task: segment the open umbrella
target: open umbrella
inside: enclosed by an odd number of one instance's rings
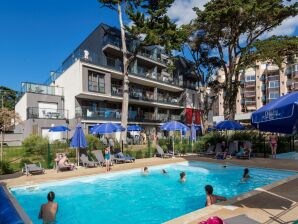
[[[83,130],[80,123],[76,127],[74,134],[71,139],[70,145],[72,146],[70,147],[76,148],[76,152],[77,160],[78,166],[79,164],[79,160],[78,149],[81,148],[87,148],[87,143]]]
[[[289,134],[293,134],[297,133],[298,125],[298,92],[292,92],[277,99],[270,102],[253,113],[252,112],[252,117],[251,122],[253,126],[262,131],[275,132]]]
[[[245,129],[244,126],[239,123],[235,121],[227,120],[223,121],[222,121],[217,124],[216,123],[215,129],[218,130],[222,131],[223,130],[243,130]]]
[[[143,128],[138,125],[131,125],[127,127],[127,131],[140,131],[145,130]]]
[[[64,126],[55,126],[51,128],[50,127],[49,132],[61,132],[70,131],[70,129],[68,127]]]
[[[180,132],[184,131],[188,131],[190,129],[187,126],[182,123],[181,123],[177,121],[170,121],[166,123],[161,126],[161,130],[170,131],[180,131]],[[173,139],[173,157],[174,155],[174,137]]]
[[[120,132],[125,130],[125,128],[118,124],[112,123],[102,123],[104,124],[97,125],[96,124],[93,128],[92,134],[110,134],[116,132]]]

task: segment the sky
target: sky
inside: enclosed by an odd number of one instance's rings
[[[45,82],[49,76],[51,71],[55,70],[60,66],[62,62],[100,23],[104,23],[119,27],[116,13],[109,9],[100,7],[100,4],[95,0],[30,0],[26,1],[14,0],[1,0],[0,5],[0,84],[16,90],[20,90],[21,82],[29,81],[27,82],[41,83]],[[192,9],[195,6],[202,7],[208,0],[176,0],[169,10],[168,14],[179,25],[187,23],[196,16]],[[271,32],[268,36],[273,34],[280,35],[298,35],[298,16],[284,21],[282,25]]]

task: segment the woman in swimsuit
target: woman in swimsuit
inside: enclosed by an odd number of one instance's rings
[[[217,201],[225,201],[228,200],[224,197],[216,195],[213,195],[213,187],[211,185],[207,185],[205,186],[206,198],[206,207],[211,205],[217,203]]]
[[[272,158],[276,158],[277,141],[277,136],[273,133],[272,133],[269,138],[269,143],[271,150]]]
[[[105,157],[105,161],[107,170],[108,173],[110,170],[110,147],[106,147],[108,148],[105,148],[104,153]]]

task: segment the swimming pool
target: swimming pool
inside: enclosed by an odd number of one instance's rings
[[[289,159],[298,160],[298,153],[296,152],[287,152],[289,153],[285,153],[277,154],[276,157],[280,159]]]
[[[200,162],[183,162],[163,166],[149,167],[150,174],[146,176],[142,176],[139,169],[98,175],[42,184],[29,187],[22,187],[9,189],[30,217],[34,223],[42,223],[37,218],[40,205],[45,202],[48,191],[54,191],[56,195],[56,200],[59,204],[59,209],[56,223],[119,223],[123,224],[128,223],[159,223],[167,221],[198,209],[204,207],[205,203],[205,197],[204,186],[207,184],[214,186],[214,193],[230,198],[240,194],[288,177],[297,173],[265,169],[251,168],[250,171],[253,178],[245,183],[240,183],[243,167],[235,166],[228,166],[224,169],[221,164],[216,164]],[[181,171],[185,171],[187,175],[187,181],[183,183],[178,182],[178,176]],[[166,169],[169,174],[163,175],[160,173],[160,169]]]

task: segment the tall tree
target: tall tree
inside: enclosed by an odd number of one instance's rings
[[[298,2],[291,4],[284,4],[284,0],[212,0],[206,4],[203,10],[195,8],[197,16],[194,22],[195,29],[204,31],[209,45],[214,48],[219,56],[225,79],[223,86],[224,96],[224,115],[225,119],[234,119],[236,111],[236,101],[238,90],[240,84],[239,77],[240,71],[244,68],[248,66],[247,61],[242,59],[250,52],[252,45],[266,33],[281,24],[287,18],[297,15],[298,11]]]
[[[189,36],[186,42],[186,49],[189,51],[193,61],[194,61],[194,65],[193,70],[196,75],[198,79],[199,107],[202,111],[201,115],[202,131],[204,135],[208,127],[208,119],[209,113],[212,109],[213,105],[215,101],[218,97],[218,93],[221,88],[221,84],[216,80],[216,74],[221,65],[220,60],[218,56],[212,54],[213,48],[205,41],[209,41],[205,39],[205,33],[198,31],[191,26],[188,25],[183,27],[183,28],[188,35]]]
[[[122,126],[127,127],[129,94],[129,82],[128,69],[132,62],[136,61],[136,57],[140,50],[145,47],[157,45],[163,46],[167,52],[180,49],[182,39],[179,34],[179,30],[174,22],[173,23],[167,15],[167,10],[172,4],[174,0],[161,0],[157,1],[153,0],[98,0],[103,6],[111,9],[117,11],[120,26],[123,57],[123,92],[122,111],[121,122]],[[137,44],[133,47],[133,52],[129,52],[127,46],[127,38],[137,40]],[[130,26],[124,24],[123,19],[123,11],[132,25]],[[121,139],[126,143],[126,131],[122,132]]]
[[[0,86],[0,99],[1,103],[0,106],[1,108],[4,107],[8,108],[12,110],[14,109],[18,94],[17,91],[14,90],[4,86]]]

